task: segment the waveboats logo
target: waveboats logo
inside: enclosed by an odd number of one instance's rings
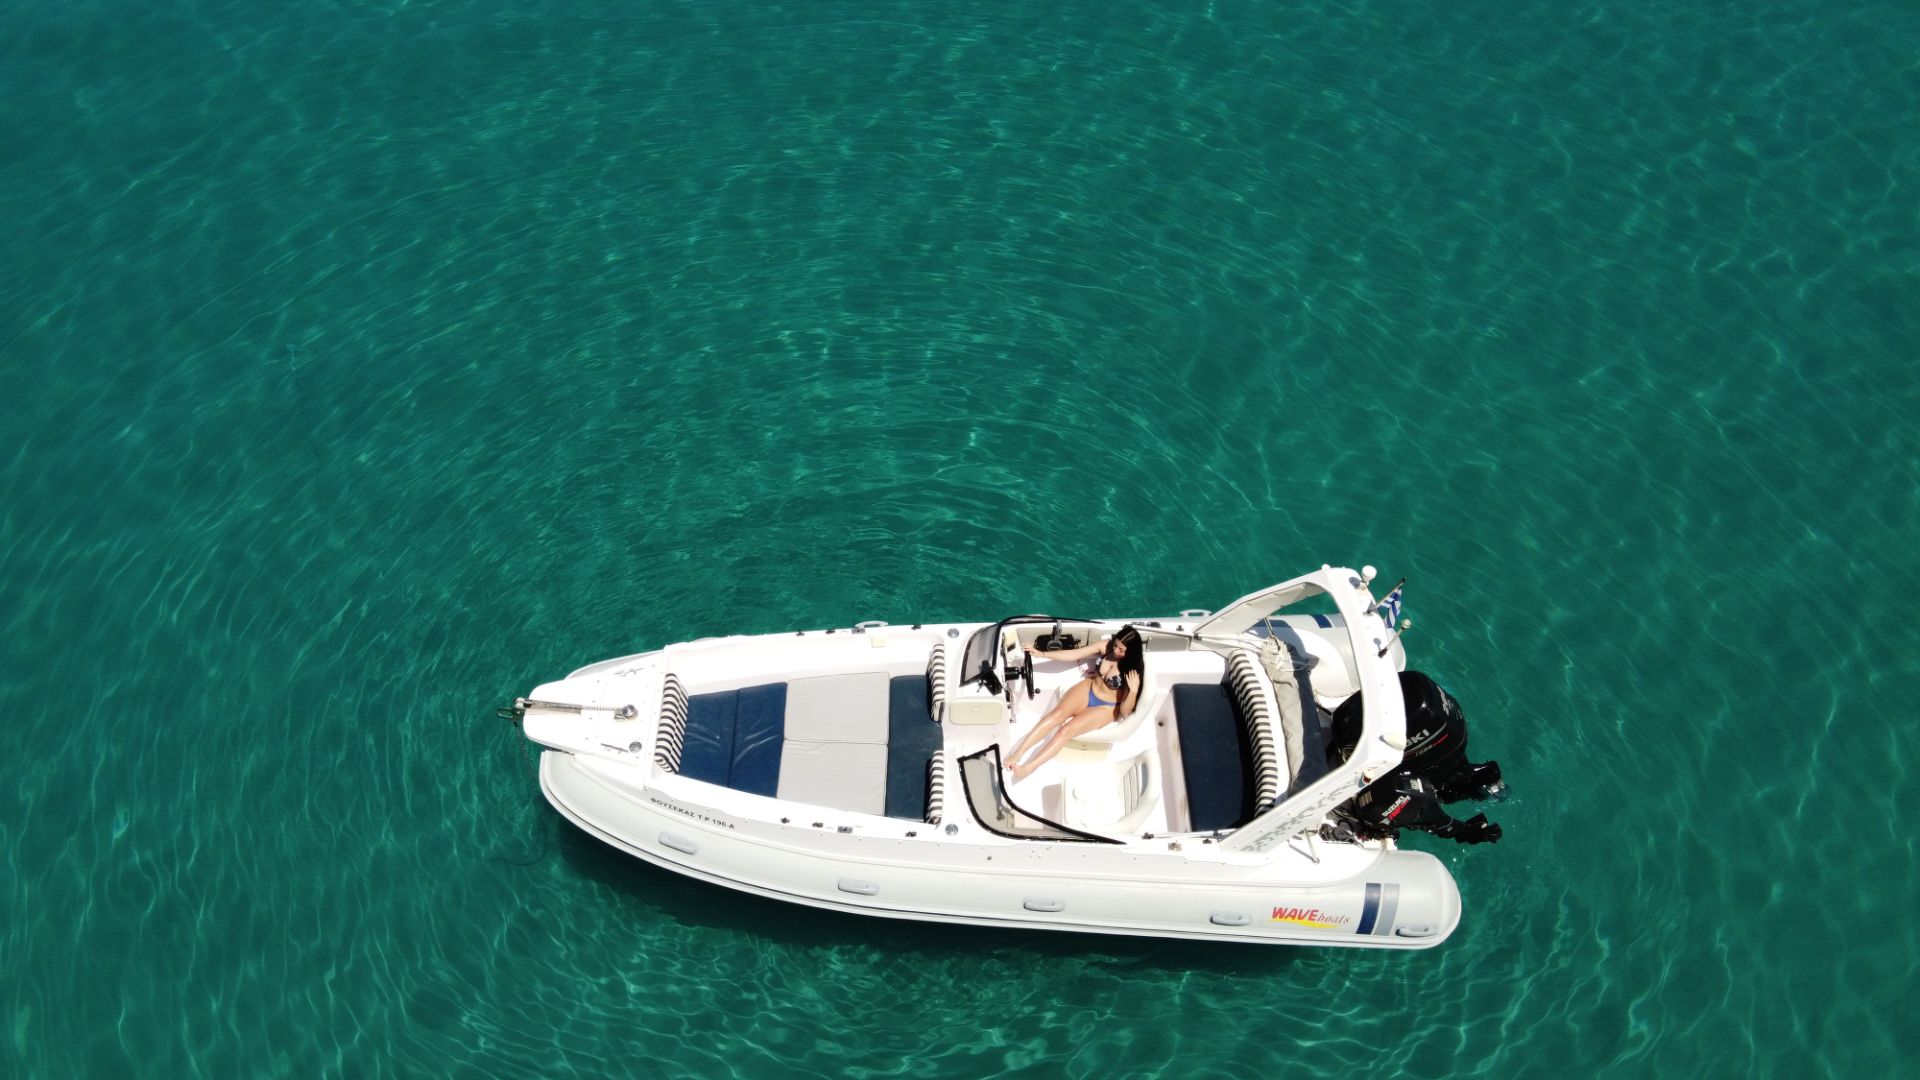
[[[1351,916],[1324,912],[1317,908],[1283,907],[1273,907],[1270,921],[1319,929],[1332,929],[1351,922]]]

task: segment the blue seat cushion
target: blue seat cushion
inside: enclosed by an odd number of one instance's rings
[[[920,820],[925,818],[927,793],[927,762],[942,744],[941,728],[931,719],[927,680],[923,674],[893,677],[889,685],[888,744],[885,813],[887,817]]]
[[[683,776],[771,798],[777,789],[785,724],[786,683],[777,683],[689,696],[688,717],[679,774]]]
[[[771,797],[775,796],[779,781],[781,756],[785,733],[786,683],[777,683],[744,688],[739,691],[731,764],[727,785],[736,790]]]
[[[1191,829],[1201,831],[1233,828],[1250,819],[1254,810],[1255,786],[1252,748],[1229,687],[1225,683],[1215,684],[1174,684],[1172,691]]]
[[[688,716],[679,773],[688,778],[726,786],[732,765],[739,691],[722,691],[689,696]]]

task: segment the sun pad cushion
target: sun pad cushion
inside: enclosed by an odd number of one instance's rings
[[[925,676],[889,677],[881,672],[804,679],[690,696],[680,775],[750,793],[832,808],[919,820],[925,812],[927,760],[940,744],[940,727],[930,719]]]
[[[889,678],[883,671],[796,679],[786,684],[785,738],[796,741],[886,744],[888,740]]]
[[[778,797],[829,808],[879,815],[886,809],[888,747],[873,743],[822,743],[788,739],[785,744],[779,766]]]

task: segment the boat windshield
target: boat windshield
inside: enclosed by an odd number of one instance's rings
[[[997,835],[1018,839],[1118,843],[1122,841],[1073,829],[1032,815],[1013,805],[1001,782],[1001,762],[998,746],[994,746],[960,759],[961,774],[970,808],[981,825]]]
[[[1041,615],[1027,615],[1008,618],[977,631],[969,640],[965,649],[959,671],[960,685],[965,687],[981,680],[982,670],[992,670],[998,673],[996,658],[998,646],[1004,628],[1011,625],[1061,621],[1051,616]]]

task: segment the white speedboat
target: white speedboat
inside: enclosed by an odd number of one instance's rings
[[[1464,720],[1450,695],[1406,667],[1397,629],[1399,587],[1376,603],[1371,572],[1326,567],[1245,597],[1220,611],[1110,621],[1027,615],[989,623],[893,625],[877,622],[793,633],[705,638],[589,665],[514,702],[526,736],[544,747],[538,775],[547,800],[578,827],[635,856],[681,874],[768,897],[857,914],[993,926],[1244,942],[1424,949],[1445,940],[1461,919],[1459,890],[1440,859],[1395,845],[1396,829],[1412,825],[1471,842],[1499,838],[1483,817],[1459,823],[1439,808],[1441,799],[1484,796],[1497,787],[1497,766],[1466,763]],[[1091,643],[1129,623],[1143,635],[1145,677],[1132,715],[1083,736],[1016,783],[999,760],[1082,673],[1033,650]],[[1438,769],[1410,767],[1424,753]]]

